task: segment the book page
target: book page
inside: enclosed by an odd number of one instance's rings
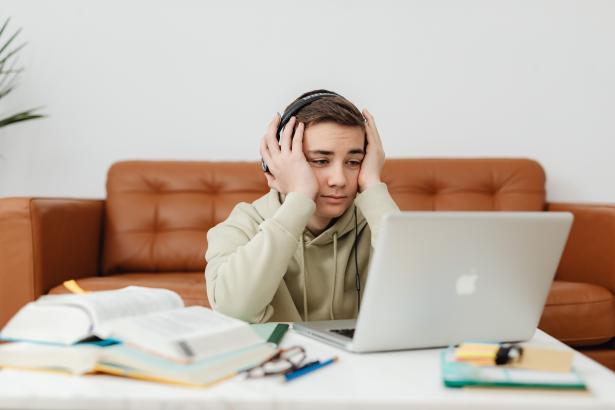
[[[104,334],[132,345],[140,347],[151,352],[160,354],[173,358],[182,359],[203,357],[238,348],[249,346],[263,342],[250,327],[247,323],[221,314],[200,306],[191,307],[157,312],[145,315],[111,321],[101,327]]]
[[[68,305],[42,305],[35,302],[30,302],[19,310],[2,330],[1,337],[5,339],[57,343],[68,345],[75,343],[91,335],[92,322],[89,314],[83,309]]]
[[[67,372],[74,374],[83,374],[93,371],[96,363],[100,354],[100,348],[89,345],[79,345],[70,347],[20,342],[0,344],[0,367],[7,367],[23,369],[53,370]]]
[[[69,305],[78,306],[86,310],[90,316],[93,326],[93,330],[97,329],[101,324],[114,319],[141,315],[158,311],[168,310],[183,307],[183,302],[180,296],[176,293],[166,289],[162,289],[130,286],[125,288],[117,290],[95,292],[84,294],[48,295],[39,298],[36,303],[42,305]]]
[[[137,317],[131,318],[129,322],[130,326],[136,327],[140,330],[156,334],[160,338],[164,339],[168,341],[186,338],[194,334],[202,333],[203,331],[214,332],[238,325],[236,321],[227,317],[216,314],[210,310],[193,307],[168,311],[163,311]]]

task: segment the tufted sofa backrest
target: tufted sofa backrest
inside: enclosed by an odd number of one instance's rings
[[[540,164],[535,161],[526,159],[391,159],[386,162],[382,177],[395,201],[402,210],[463,211],[543,211],[545,206],[545,173]]]
[[[206,231],[224,220],[238,201],[251,202],[267,192],[268,188],[258,162],[125,161],[114,164],[108,172],[103,267],[103,274],[125,272],[192,272],[205,270]],[[385,164],[383,178],[396,202],[404,210],[494,210],[543,211],[545,200],[545,177],[543,169],[537,162],[523,159],[389,159]]]
[[[103,259],[103,273],[128,272],[179,272],[204,271],[205,263],[206,233],[209,229],[225,219],[236,204],[242,201],[251,202],[269,191],[259,164],[252,162],[193,162],[171,161],[128,161],[114,164],[108,172],[104,254]]]

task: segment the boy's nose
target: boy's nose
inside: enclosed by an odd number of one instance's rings
[[[346,183],[346,179],[345,175],[341,166],[336,166],[331,170],[331,174],[329,176],[329,185],[332,186],[344,187]]]

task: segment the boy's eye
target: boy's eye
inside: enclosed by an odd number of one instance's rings
[[[352,160],[348,161],[348,164],[353,167],[359,166],[361,165],[361,161],[359,160]]]
[[[315,159],[311,160],[311,162],[317,165],[326,165],[328,162],[328,160],[324,159]]]

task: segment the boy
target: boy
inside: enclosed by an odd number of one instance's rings
[[[385,156],[373,116],[365,109],[362,114],[350,101],[330,91],[316,90],[302,95],[288,107],[299,101],[309,103],[296,112],[284,128],[278,141],[276,136],[281,117],[276,114],[261,142],[260,153],[269,170],[265,173],[271,191],[251,204],[243,203],[236,205],[228,218],[208,232],[208,249],[205,256],[208,263],[205,271],[208,295],[211,306],[216,310],[249,322],[320,320],[356,318],[369,260],[382,215],[399,210],[380,179]]]

